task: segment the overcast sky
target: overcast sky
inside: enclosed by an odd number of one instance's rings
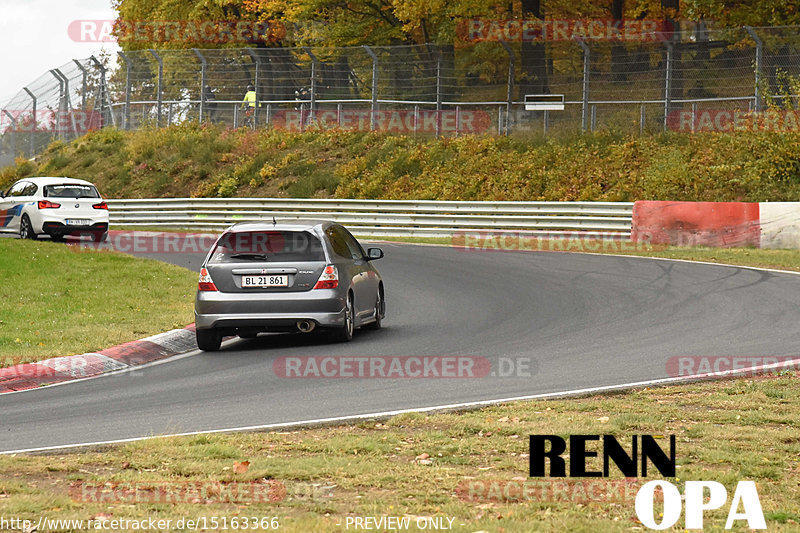
[[[0,106],[4,105],[23,87],[50,69],[55,68],[74,59],[81,59],[98,54],[104,49],[115,53],[118,48],[115,43],[102,43],[76,42],[67,34],[70,23],[75,20],[114,20],[115,13],[111,6],[111,0],[0,0]]]

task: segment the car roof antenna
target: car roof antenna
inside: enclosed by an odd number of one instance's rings
[[[274,214],[272,217],[273,221],[273,225],[276,225],[276,220]]]

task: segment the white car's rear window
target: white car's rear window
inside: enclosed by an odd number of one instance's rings
[[[70,184],[59,184],[55,185],[48,185],[44,187],[44,197],[63,198],[100,198],[100,195],[95,187],[90,185]]]

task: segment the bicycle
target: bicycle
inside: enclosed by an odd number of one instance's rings
[[[249,106],[245,111],[245,117],[243,121],[243,126],[248,127],[251,129],[255,129],[255,108]]]

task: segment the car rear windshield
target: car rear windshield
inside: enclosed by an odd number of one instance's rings
[[[325,261],[325,257],[320,240],[310,232],[304,231],[241,231],[227,233],[220,238],[212,254],[209,262],[216,263],[257,261],[262,262],[300,262]]]
[[[44,187],[44,197],[63,198],[100,198],[100,195],[95,187],[90,185],[70,184],[60,184],[56,185],[48,185]]]

